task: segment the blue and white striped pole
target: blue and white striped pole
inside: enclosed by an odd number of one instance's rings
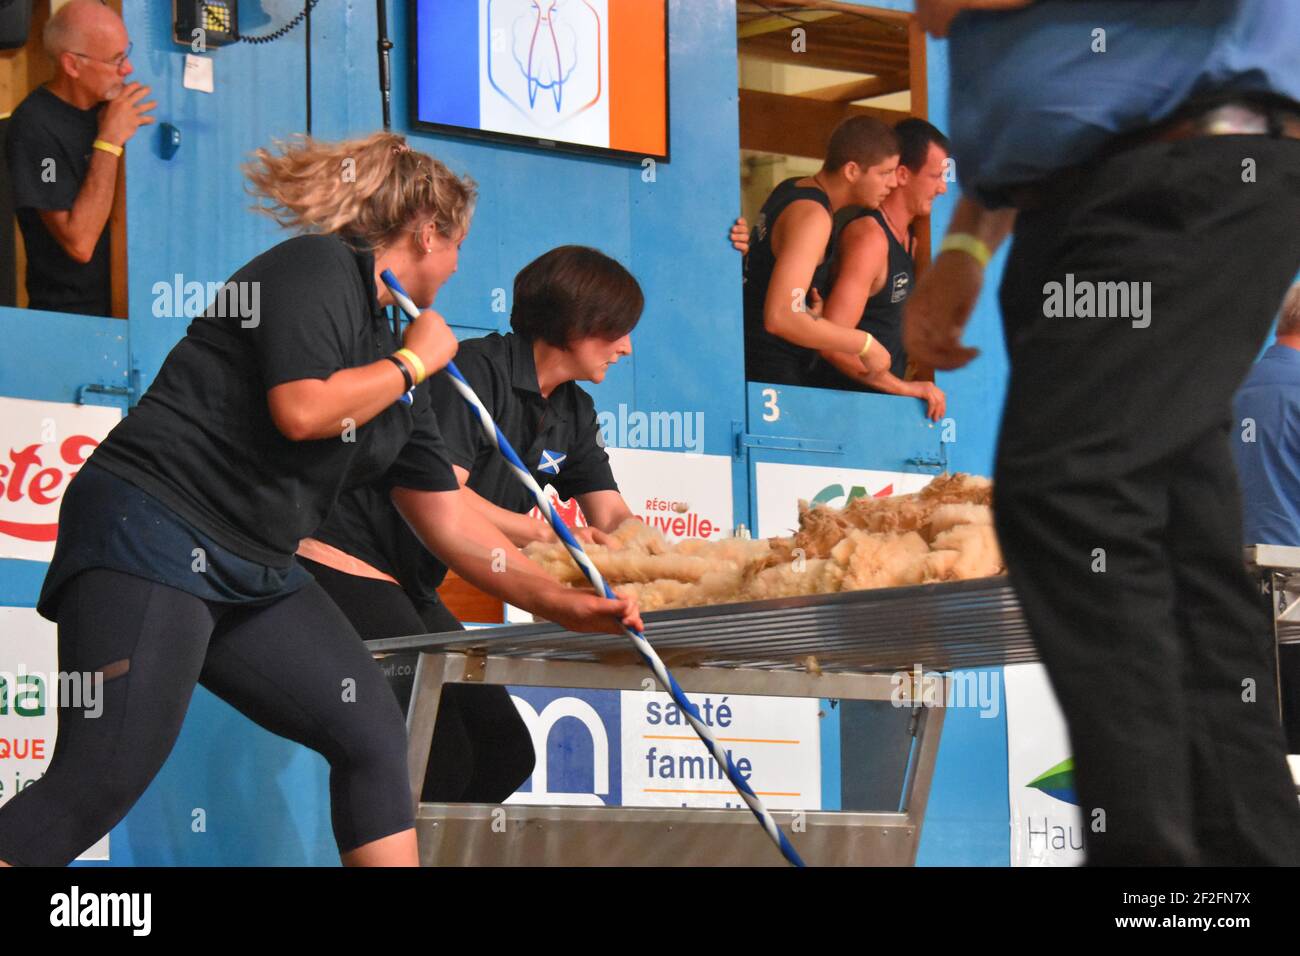
[[[690,701],[643,634],[632,628],[624,627],[625,631],[644,661],[667,691],[762,826],[790,863],[801,867],[805,864],[785,835],[701,718],[697,707]],[[518,478],[528,489],[555,532],[598,593],[614,600],[618,599],[606,583],[595,565],[552,506],[549,500],[499,429],[478,397],[453,363],[445,367],[455,386],[477,417],[487,438],[498,448]],[[421,313],[389,269],[380,274],[400,308],[412,321]]]

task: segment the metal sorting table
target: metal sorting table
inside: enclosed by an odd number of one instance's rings
[[[1300,643],[1300,547],[1260,544],[1245,548],[1246,564],[1250,571],[1261,579],[1261,590],[1268,598],[1271,606],[1275,641],[1275,653],[1279,652],[1282,644]],[[1279,713],[1281,710],[1281,685],[1279,680],[1277,687]],[[1274,674],[1280,673],[1280,660],[1275,657]],[[1300,792],[1300,774],[1296,774],[1292,769]]]
[[[772,811],[809,865],[911,865],[915,860],[939,743],[950,677],[938,672],[1033,662],[1038,658],[1018,603],[1006,577],[652,612],[644,615],[647,636],[685,691],[883,701],[905,696],[915,704],[909,726],[911,753],[898,812]],[[747,810],[419,803],[416,823],[422,865],[780,865],[783,860]],[[367,641],[375,656],[419,651],[407,721],[412,794],[418,801],[443,685],[452,681],[533,686],[644,690],[649,673],[625,636],[573,633],[555,624],[541,623]],[[1247,561],[1275,590],[1278,641],[1300,643],[1300,548],[1248,548]]]
[[[1248,568],[1262,579],[1263,592],[1271,596],[1275,636],[1278,644],[1300,643],[1300,547],[1261,544],[1246,548],[1245,555]]]

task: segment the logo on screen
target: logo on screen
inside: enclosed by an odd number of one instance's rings
[[[486,60],[489,82],[496,93],[539,126],[556,126],[596,105],[601,99],[603,50],[600,13],[590,0],[489,0]],[[492,42],[491,38],[505,36],[505,43]]]

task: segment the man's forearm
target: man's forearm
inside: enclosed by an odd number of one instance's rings
[[[945,235],[952,235],[961,233],[972,235],[983,243],[994,253],[1014,228],[1016,210],[1012,208],[990,210],[968,195],[963,194],[960,198]]]
[[[111,214],[116,187],[119,158],[103,150],[93,148],[91,161],[67,221],[66,235],[60,238],[60,243],[70,256],[84,262],[91,257]]]
[[[845,377],[860,385],[870,385],[870,377],[861,361],[844,353],[825,350],[819,353],[820,358]]]
[[[912,389],[909,383],[897,377],[889,369],[874,373],[866,373],[864,377],[865,384],[878,391],[888,394],[900,395],[912,397]]]
[[[865,334],[855,328],[847,328],[817,318],[809,313],[788,311],[770,316],[765,323],[766,330],[794,344],[807,348],[857,355],[865,342]]]

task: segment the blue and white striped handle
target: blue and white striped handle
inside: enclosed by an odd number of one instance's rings
[[[797,866],[805,865],[785,835],[701,718],[698,708],[690,701],[643,634],[633,628],[623,629],[659,682],[667,691],[762,826],[789,862]],[[478,419],[487,438],[495,444],[521,482],[525,485],[557,535],[596,590],[611,599],[618,599],[606,583],[598,569],[552,506],[548,498],[497,426],[480,400],[452,361],[445,367],[455,386]],[[380,274],[400,308],[413,321],[420,312],[389,269]]]

